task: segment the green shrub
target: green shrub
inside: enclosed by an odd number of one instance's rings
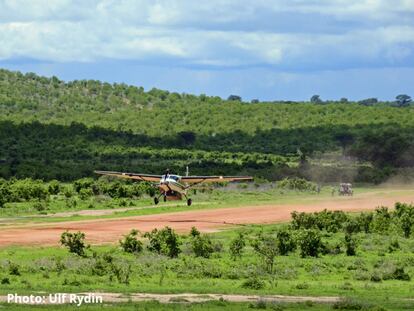
[[[292,219],[290,225],[294,230],[305,229],[312,229],[325,230],[328,232],[337,232],[342,229],[343,223],[348,222],[349,218],[344,212],[340,211],[328,211],[326,209],[320,212],[310,213],[305,213],[303,212],[299,213],[295,211],[291,213]]]
[[[280,255],[286,255],[290,252],[294,251],[296,247],[296,243],[292,233],[291,231],[284,229],[280,229],[277,233],[277,244],[278,250]]]
[[[48,209],[47,204],[46,202],[38,201],[33,204],[33,208],[38,211],[40,211],[38,212],[44,211]]]
[[[374,282],[380,282],[382,281],[382,277],[381,276],[378,272],[374,271],[370,278],[371,281]]]
[[[92,190],[88,188],[81,188],[79,192],[79,196],[81,200],[86,200],[92,196],[93,194]]]
[[[297,289],[307,289],[309,288],[309,284],[307,283],[299,283],[294,287]]]
[[[362,232],[369,233],[371,232],[371,226],[374,217],[372,212],[362,212],[357,216],[355,220],[358,224],[358,226]]]
[[[387,207],[381,206],[383,207],[380,207],[376,208],[374,216],[372,225],[375,232],[382,233],[387,233],[391,224],[391,215]]]
[[[191,241],[192,249],[196,257],[200,257],[209,258],[214,251],[213,245],[211,240],[209,236],[204,234],[202,235],[197,235],[193,237]]]
[[[392,279],[406,281],[410,281],[411,279],[411,278],[408,273],[405,272],[403,267],[397,267],[393,272],[390,278]]]
[[[83,257],[86,256],[85,251],[87,247],[84,242],[85,238],[85,234],[79,231],[75,233],[71,233],[67,231],[66,231],[62,233],[60,241],[61,245],[66,246],[69,250],[69,252],[74,253],[78,255]]]
[[[399,249],[401,249],[400,245],[398,241],[398,239],[395,239],[391,241],[388,247],[388,252],[391,253]]]
[[[48,187],[48,193],[52,195],[56,195],[61,191],[61,187],[60,183],[56,180],[53,180],[49,182]]]
[[[244,234],[240,232],[230,243],[229,249],[231,258],[234,260],[235,260],[242,257],[243,251],[246,245]]]
[[[170,227],[166,226],[166,227],[160,230],[154,229],[150,232],[145,233],[144,236],[149,239],[149,244],[147,247],[149,251],[154,252],[168,256],[171,258],[177,257],[181,251],[180,248],[181,243],[177,234]]]
[[[356,251],[357,243],[355,238],[352,234],[348,233],[345,234],[344,242],[346,250],[346,255],[349,256],[354,256],[356,255]]]
[[[138,253],[142,251],[143,247],[143,243],[139,240],[137,238],[138,234],[138,230],[132,229],[130,233],[124,236],[124,239],[119,241],[121,247],[125,252],[132,253]]]
[[[308,257],[306,256],[318,257],[325,247],[321,239],[320,231],[316,230],[308,229],[304,229],[299,232],[297,238],[297,244],[300,250],[301,257]]]
[[[277,185],[280,188],[292,190],[303,191],[311,191],[315,192],[317,189],[317,185],[314,183],[302,178],[295,177],[293,178],[286,178],[278,182]]]
[[[10,284],[10,282],[9,278],[5,277],[3,278],[2,278],[0,282],[2,285],[6,285]]]
[[[406,238],[410,237],[414,223],[414,206],[402,203],[397,202],[395,205],[395,210],[394,214],[398,224],[402,231],[405,238]]]
[[[257,290],[263,289],[265,286],[265,282],[259,279],[258,277],[254,276],[249,278],[242,283],[242,287],[245,288]]]
[[[332,307],[337,310],[362,310],[366,308],[366,305],[360,302],[350,298],[344,298],[339,301],[334,303]]]
[[[86,178],[82,178],[74,181],[73,183],[73,187],[76,192],[81,193],[79,192],[83,189],[90,189],[92,185],[94,182],[93,178],[88,177]]]
[[[73,192],[73,188],[70,186],[66,186],[65,188],[64,186],[63,193],[65,197],[66,198],[68,199],[72,197],[74,193]]]
[[[193,226],[191,229],[190,234],[188,234],[192,237],[200,236],[200,232],[197,228]]]
[[[268,273],[272,273],[275,259],[278,254],[279,256],[279,250],[277,238],[275,235],[269,234],[264,234],[260,233],[250,242],[255,252],[262,258],[264,265],[265,269]]]
[[[65,202],[66,202],[66,207],[69,208],[75,208],[77,205],[77,200],[74,198],[67,198]]]
[[[112,275],[116,277],[117,281],[120,283],[128,285],[129,283],[130,276],[132,271],[132,267],[130,263],[125,262],[115,263],[114,262],[110,264]],[[112,277],[111,275],[110,280]]]
[[[19,270],[19,266],[17,264],[10,262],[9,263],[9,274],[11,275],[20,276],[21,274]]]

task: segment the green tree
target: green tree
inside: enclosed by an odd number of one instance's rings
[[[180,248],[181,243],[179,238],[177,234],[169,227],[167,226],[160,230],[154,229],[150,232],[146,232],[143,236],[149,239],[149,245],[147,246],[148,250],[154,252],[165,255],[171,258],[177,257],[181,251]]]
[[[75,233],[71,233],[67,231],[66,231],[62,233],[60,240],[61,245],[66,246],[69,250],[69,252],[74,253],[80,256],[84,257],[86,256],[85,251],[85,250],[88,246],[85,245],[85,235],[84,233],[79,231]]]
[[[277,239],[274,235],[270,234],[265,234],[261,233],[256,236],[251,242],[251,244],[255,252],[262,258],[265,268],[268,273],[273,273],[274,262],[277,255],[279,255],[279,249]]]
[[[325,247],[322,241],[320,231],[312,229],[303,229],[299,231],[297,238],[297,244],[299,248],[301,257],[307,257],[309,256],[314,257],[318,257]]]
[[[344,242],[345,243],[346,253],[347,256],[355,256],[356,254],[357,243],[355,237],[351,234],[346,232]]]
[[[125,252],[132,253],[137,253],[141,252],[143,248],[143,244],[137,237],[139,232],[137,230],[133,229],[132,229],[130,233],[124,236],[124,239],[120,240],[119,242],[121,247]]]
[[[196,257],[200,257],[209,258],[214,251],[213,243],[212,242],[209,236],[205,234],[202,234],[192,237],[191,241],[192,249]]]
[[[401,94],[397,96],[396,97],[396,103],[398,107],[408,107],[411,103],[412,100],[411,97],[405,94]]]
[[[230,255],[233,260],[236,260],[237,258],[241,258],[245,247],[246,245],[245,237],[243,233],[241,232],[239,232],[235,238],[231,240],[229,248],[230,251]]]

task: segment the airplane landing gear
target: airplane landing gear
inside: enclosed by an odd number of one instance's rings
[[[154,197],[154,203],[156,206],[159,202],[159,199],[156,197]]]
[[[187,205],[190,206],[191,206],[192,202],[192,200],[193,199],[189,198],[187,200]]]

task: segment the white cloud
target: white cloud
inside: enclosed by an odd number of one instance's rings
[[[135,1],[131,0],[79,1],[74,2],[67,0],[48,1],[0,0],[0,59],[27,58],[59,62],[78,61],[92,62],[103,58],[144,60],[151,59],[177,59],[181,65],[229,66],[278,65],[293,68],[314,63],[327,68],[345,63],[352,67],[352,62],[360,63],[397,64],[412,58],[414,51],[414,21],[408,21],[407,15],[414,17],[414,0],[318,0],[259,0],[246,5],[245,1],[228,0],[224,1],[214,0],[207,2],[185,1]],[[267,29],[237,29],[237,25],[262,22],[262,14],[267,14],[266,19],[278,18],[278,13],[307,14],[308,18],[325,19],[333,25],[339,20],[351,21],[350,26],[341,32],[311,32],[304,29],[300,32],[278,31],[278,27],[270,25]],[[288,30],[290,20],[283,21]],[[227,24],[233,25],[230,30],[226,29]]]

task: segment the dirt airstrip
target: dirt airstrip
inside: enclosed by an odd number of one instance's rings
[[[414,199],[413,193],[398,196],[379,193],[375,195],[361,196],[349,198],[335,198],[318,202],[306,202],[299,204],[273,204],[257,206],[250,206],[231,208],[220,208],[179,212],[175,212],[153,215],[137,216],[118,218],[62,222],[19,225],[0,228],[0,246],[19,245],[58,245],[60,235],[65,230],[85,232],[88,242],[92,244],[99,244],[119,241],[122,235],[127,233],[134,228],[143,232],[162,227],[169,226],[182,233],[188,232],[193,225],[200,230],[206,232],[216,231],[229,226],[248,224],[266,224],[286,221],[290,219],[291,211],[312,212],[326,209],[331,210],[358,211],[374,209],[378,206],[387,206],[391,207],[397,202],[413,203]]]

